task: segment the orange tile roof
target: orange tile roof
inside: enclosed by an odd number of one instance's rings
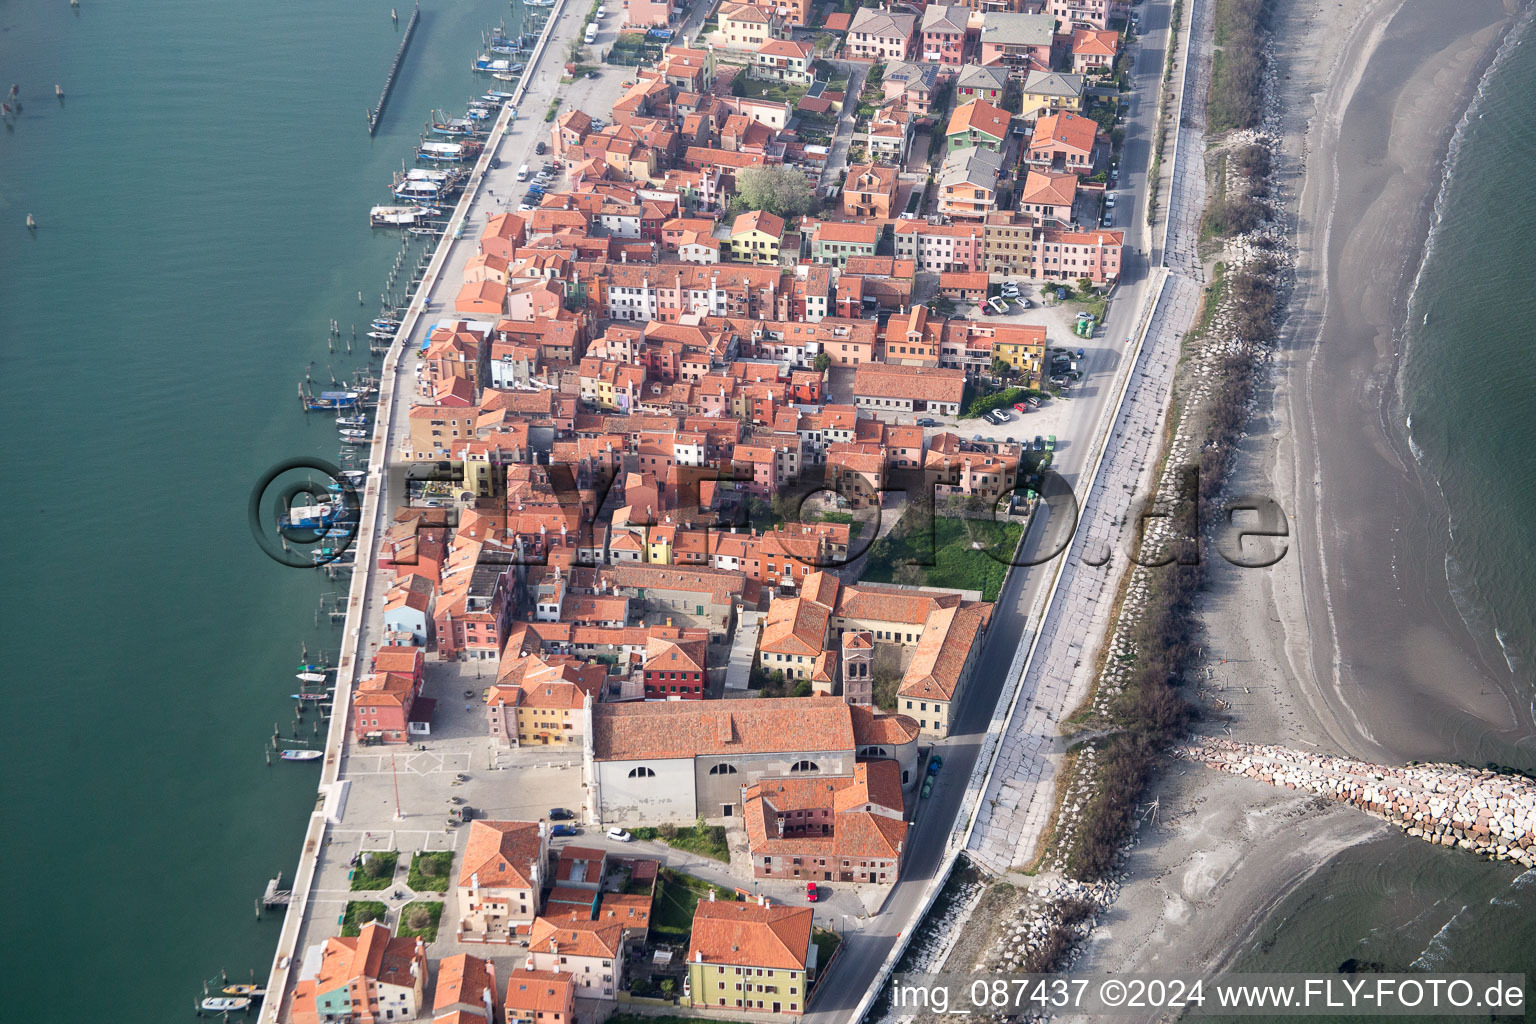
[[[1055,143],[1077,151],[1086,152],[1091,150],[1098,131],[1098,124],[1092,120],[1064,110],[1044,116],[1038,120],[1029,144],[1031,149],[1039,148],[1051,143]]]
[[[704,755],[853,750],[854,740],[850,706],[839,699],[813,697],[750,701],[708,702],[689,701],[618,704],[599,704],[594,707],[592,746],[597,760],[629,760],[649,758],[688,758]]]
[[[1085,28],[1080,27],[1073,30],[1071,48],[1073,53],[1112,57],[1118,54],[1119,31]]]
[[[433,1006],[434,1011],[440,1011],[461,1003],[482,1008],[486,1006],[486,993],[490,996],[490,1006],[493,1011],[496,1004],[496,986],[491,961],[467,954],[459,954],[443,958],[439,961]]]
[[[975,603],[955,607],[936,609],[925,621],[921,637],[898,690],[899,695],[935,700],[949,700],[953,698],[963,668],[988,620],[991,606]]]
[[[1030,170],[1027,175],[1019,201],[1025,203],[1071,206],[1075,198],[1079,177],[1073,173],[1054,173],[1035,170]]]
[[[775,237],[781,237],[785,229],[785,221],[780,217],[766,211],[756,210],[739,215],[734,221],[731,230],[732,237],[756,230]]]
[[[949,121],[946,134],[951,135],[968,131],[978,131],[998,139],[1005,139],[1011,118],[1009,112],[982,99],[976,99],[956,108]]]
[[[811,907],[763,906],[756,903],[705,900],[699,902],[693,919],[688,960],[718,964],[804,971],[811,936],[813,912]]]
[[[619,921],[607,919],[592,920],[588,913],[577,910],[539,916],[535,920],[530,931],[529,950],[538,952],[555,951],[564,956],[579,956],[612,959],[618,955],[622,945],[624,926]]]
[[[534,1019],[543,1019],[545,1013],[564,1013],[569,1021],[574,1006],[573,974],[538,970],[518,969],[509,976],[504,1005],[510,1011],[515,1011]]]
[[[474,879],[480,887],[528,889],[535,885],[534,865],[539,861],[542,849],[539,824],[534,822],[472,820],[462,860],[458,886],[469,886]]]

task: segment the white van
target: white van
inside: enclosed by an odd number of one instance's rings
[[[597,27],[595,23],[587,26],[585,31],[584,42],[589,45],[595,43],[597,32]]]
[[[527,164],[520,165],[517,175],[517,181],[527,181],[530,175],[530,170]]]

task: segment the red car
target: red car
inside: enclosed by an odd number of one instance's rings
[[[807,882],[806,893],[808,901],[813,903],[818,901],[818,890],[815,882]]]
[[[1024,402],[1018,402],[1013,405],[1013,408],[1021,414],[1029,412],[1031,408]]]

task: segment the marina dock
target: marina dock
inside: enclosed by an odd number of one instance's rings
[[[415,4],[408,20],[396,55],[392,63],[377,105],[368,113],[368,131],[372,137],[376,132],[418,22],[420,13],[419,4]]]

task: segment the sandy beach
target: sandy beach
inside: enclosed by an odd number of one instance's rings
[[[1489,671],[1449,600],[1438,541],[1444,530],[1384,414],[1398,355],[1393,334],[1422,251],[1450,137],[1514,13],[1496,0],[1353,0],[1319,3],[1278,3],[1273,50],[1284,140],[1280,179],[1299,253],[1296,285],[1273,371],[1232,478],[1231,492],[1272,495],[1293,517],[1289,554],[1268,571],[1212,564],[1204,613],[1208,679],[1232,708],[1201,726],[1208,733],[1396,763],[1411,759],[1518,762],[1513,742],[1531,728],[1513,695],[1498,688],[1509,674]],[[1374,840],[1415,842],[1352,810],[1247,781],[1177,765],[1157,784],[1157,822],[1145,825],[1129,858],[1124,888],[1091,937],[1078,970],[1221,969],[1280,901],[1342,849]]]

